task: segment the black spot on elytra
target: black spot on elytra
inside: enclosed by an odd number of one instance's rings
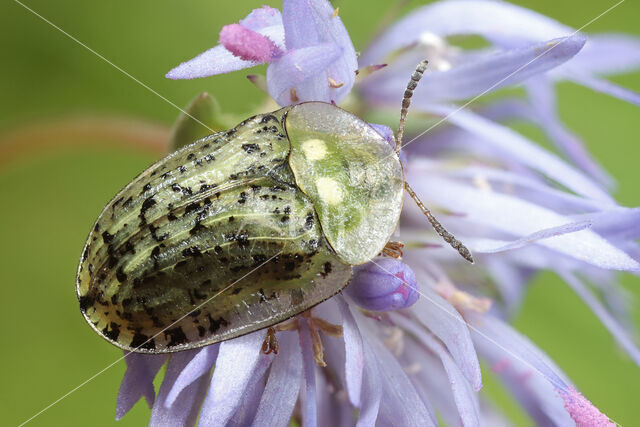
[[[114,236],[109,233],[108,231],[104,231],[102,234],[102,236],[104,243],[108,244],[112,242]]]
[[[212,154],[208,154],[204,156],[204,160],[209,163],[210,162],[215,160],[215,156],[212,155]]]
[[[162,173],[161,177],[164,181],[165,180],[171,176],[171,172],[167,172],[163,174]]]
[[[293,262],[286,262],[285,265],[285,270],[288,271],[293,271],[295,268],[295,263]]]
[[[151,187],[150,183],[148,183],[144,185],[142,189],[140,194],[142,195],[143,194],[147,191],[148,191],[152,188]]]
[[[190,312],[188,315],[192,317],[198,317],[200,315],[201,311],[202,310],[197,310]]]
[[[290,219],[289,215],[283,215],[281,218],[281,222],[283,223],[287,223]]]
[[[82,312],[85,312],[87,308],[92,307],[95,303],[95,299],[93,296],[89,295],[84,295],[86,296],[79,296],[79,300],[80,306]]]
[[[207,191],[216,187],[217,187],[217,184],[202,184],[199,190],[200,193]]]
[[[191,196],[193,193],[192,189],[189,187],[183,187],[176,183],[173,183],[171,187],[174,192],[180,192],[186,196]]]
[[[132,197],[129,197],[129,198],[125,200],[122,206],[124,208],[128,208],[126,207],[130,206],[133,201]]]
[[[116,272],[116,276],[117,280],[121,283],[127,280],[127,276],[123,271],[123,266],[120,266],[117,270]]]
[[[190,153],[187,157],[187,160],[191,160],[195,158],[195,154],[194,153]]]
[[[305,223],[304,227],[306,230],[310,230],[313,226],[315,221],[314,219],[314,215],[312,212],[308,212],[306,217],[305,219]]]
[[[223,251],[224,250],[220,247],[222,246],[217,245],[214,247],[214,251],[218,254],[221,254]]]
[[[121,197],[115,201],[112,206],[112,209],[115,209],[116,206],[124,200],[124,199],[125,198]]]
[[[170,337],[170,341],[167,344],[168,347],[173,347],[187,342],[187,338],[181,326],[164,331],[165,338]]]
[[[205,335],[206,329],[202,326],[200,325],[196,328],[198,329],[199,337],[203,337]]]
[[[182,255],[186,257],[188,256],[193,257],[201,257],[202,255],[201,251],[195,246],[194,246],[186,248],[182,251]]]
[[[187,171],[187,170],[186,166],[183,165],[179,167],[178,170],[181,173],[183,173]]]
[[[199,209],[200,207],[199,203],[196,202],[188,204],[185,209],[184,216],[186,216],[192,212],[193,212]]]
[[[264,115],[260,121],[261,124],[265,124],[269,122],[270,121],[274,121],[278,122],[278,120],[274,115],[268,114],[266,115]]]
[[[148,336],[137,332],[133,336],[130,346],[134,348],[139,348],[151,350],[155,349],[155,341]]]
[[[332,270],[332,265],[331,263],[327,261],[323,266],[324,271],[322,272],[321,273],[322,277],[326,277]]]
[[[215,333],[222,326],[228,326],[229,323],[223,318],[221,317],[217,319],[213,319],[210,315],[206,315],[208,316],[209,324],[209,330],[211,333]]]
[[[289,214],[291,213],[291,209],[290,206],[286,206],[284,209],[284,213],[288,215]]]
[[[178,219],[173,212],[170,212],[167,217],[167,218],[169,221],[173,221]]]
[[[106,327],[102,330],[102,334],[109,339],[113,340],[111,341],[116,341],[120,333],[119,326],[119,325],[111,321],[110,326],[110,331],[108,327]]]
[[[166,233],[162,235],[158,236],[157,233],[158,227],[156,227],[152,224],[148,224],[148,228],[152,236],[155,241],[160,242],[166,239],[169,235],[169,233]]]
[[[235,295],[239,293],[240,291],[241,293],[242,288],[240,287],[235,287],[237,288],[233,289],[232,294]]]
[[[250,154],[254,152],[259,150],[259,145],[254,143],[250,143],[248,144],[242,144],[242,149],[248,154]]]
[[[234,222],[235,219],[234,216],[230,216],[228,219],[228,222]]]
[[[145,212],[149,209],[156,205],[156,202],[153,196],[150,196],[143,202],[141,207],[139,217],[142,219],[144,219]]]
[[[267,302],[267,298],[266,297],[263,289],[261,287],[258,292],[258,294],[260,301],[259,301],[260,303]]]

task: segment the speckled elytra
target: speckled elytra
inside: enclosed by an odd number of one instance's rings
[[[249,118],[232,129],[205,137],[167,156],[140,174],[108,203],[97,220],[84,248],[77,276],[77,292],[83,316],[98,334],[117,346],[130,351],[156,353],[185,350],[237,337],[278,323],[311,308],[340,291],[351,280],[351,266],[367,262],[384,250],[399,220],[405,187],[415,196],[405,182],[397,151],[365,121],[333,105],[320,102],[307,102]],[[435,221],[437,231],[465,249]],[[423,69],[412,76],[412,82],[418,81]]]

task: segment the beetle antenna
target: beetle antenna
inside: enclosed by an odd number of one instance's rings
[[[403,96],[399,126],[396,136],[396,145],[395,149],[396,153],[399,153],[402,147],[402,142],[406,120],[406,118],[413,94],[416,87],[426,69],[428,64],[428,60],[422,60],[417,66],[411,77]]]
[[[457,250],[460,255],[468,261],[472,263],[474,262],[471,253],[466,246],[456,239],[454,235],[447,231],[442,225],[424,205],[413,190],[405,180],[405,189],[414,200],[418,206],[422,211],[429,221],[438,235],[439,235],[453,248]]]

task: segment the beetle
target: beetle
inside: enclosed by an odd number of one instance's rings
[[[303,312],[336,294],[349,283],[353,265],[364,264],[382,252],[394,254],[398,246],[389,241],[399,220],[405,189],[416,201],[440,235],[471,262],[471,253],[439,224],[405,181],[399,155],[404,125],[412,94],[427,65],[423,60],[412,76],[403,100],[399,130],[395,149],[371,126],[358,117],[334,105],[321,102],[306,102],[249,118],[230,130],[210,135],[171,154],[149,167],[119,192],[103,209],[87,239],[78,269],[76,288],[81,311],[89,325],[100,335],[123,350],[145,353],[164,353],[192,349],[267,328]]]

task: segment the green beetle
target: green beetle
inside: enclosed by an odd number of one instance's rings
[[[415,197],[405,182],[398,152],[365,121],[333,105],[320,102],[307,102],[250,118],[232,129],[205,137],[175,152],[145,170],[111,200],[99,216],[85,246],[77,274],[77,293],[82,313],[91,327],[111,343],[131,352],[162,353],[191,349],[240,336],[276,324],[315,306],[343,289],[350,281],[352,266],[368,262],[384,250],[399,220],[405,187]],[[449,235],[425,209],[436,230],[462,252],[467,249]],[[408,89],[403,106],[402,125],[412,92]],[[423,69],[412,76],[412,82],[418,81]]]

